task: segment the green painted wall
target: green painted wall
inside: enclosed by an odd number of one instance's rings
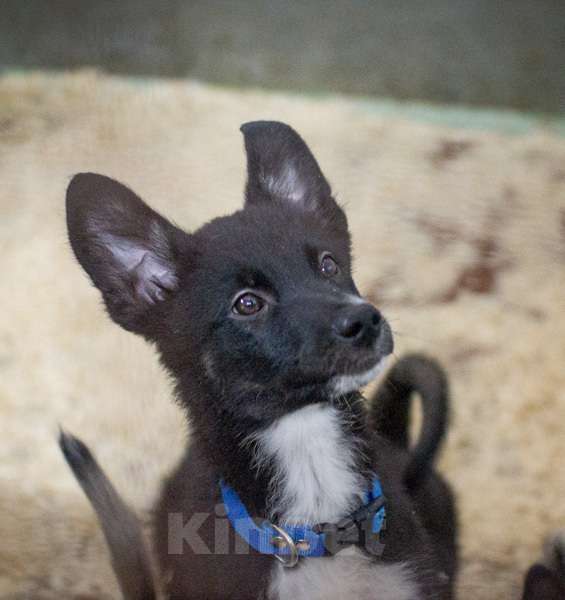
[[[63,68],[89,65],[100,66],[111,71],[138,75],[187,76],[233,85],[248,85],[308,92],[338,92],[475,105],[504,106],[537,111],[565,113],[565,0],[356,0],[287,2],[280,0],[203,1],[115,0],[3,0],[0,4],[0,68]]]

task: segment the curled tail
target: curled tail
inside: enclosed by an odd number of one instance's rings
[[[371,401],[370,417],[372,426],[377,433],[403,448],[409,448],[409,419],[410,403],[413,393],[417,393],[421,399],[423,411],[422,429],[418,439],[411,451],[411,456],[405,472],[405,482],[409,490],[417,487],[431,465],[445,434],[448,422],[449,404],[448,384],[444,371],[436,361],[422,355],[415,354],[405,356],[396,363],[378,389]]]
[[[92,505],[97,515],[110,551],[113,569],[116,575],[123,595],[126,600],[153,600],[157,597],[149,552],[146,545],[139,520],[132,511],[123,501],[85,444],[76,437],[61,431],[59,439],[59,445],[72,471]]]

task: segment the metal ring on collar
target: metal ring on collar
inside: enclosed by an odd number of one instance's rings
[[[296,566],[299,560],[299,553],[296,544],[289,534],[283,529],[271,523],[271,527],[279,534],[272,540],[273,545],[280,547],[287,547],[289,550],[289,555],[284,555],[274,554],[275,558],[279,560],[284,567],[290,568]]]

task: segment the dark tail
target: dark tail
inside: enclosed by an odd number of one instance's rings
[[[157,596],[149,553],[143,535],[139,520],[123,501],[85,444],[76,437],[61,431],[59,439],[59,444],[64,455],[77,480],[91,503],[97,515],[110,551],[113,569],[116,575],[123,595],[126,600],[155,600]]]
[[[522,600],[563,600],[565,597],[565,529],[557,532],[547,540],[544,549],[544,556],[541,562],[539,562],[530,567],[525,576]]]
[[[416,354],[403,357],[392,368],[372,398],[370,415],[372,426],[376,432],[403,448],[409,448],[409,419],[410,403],[413,393],[417,393],[421,399],[423,411],[423,420],[421,433],[411,452],[411,458],[405,471],[405,481],[409,490],[417,487],[431,465],[445,434],[448,420],[449,400],[447,379],[441,366],[436,361],[421,355]]]

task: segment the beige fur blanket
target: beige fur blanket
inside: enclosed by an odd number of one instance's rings
[[[0,598],[118,598],[103,541],[90,507],[66,467],[55,442],[59,422],[88,442],[124,496],[146,516],[162,480],[181,454],[186,434],[180,411],[171,400],[170,386],[149,346],[108,321],[98,296],[73,258],[66,239],[63,204],[68,178],[77,171],[96,170],[126,182],[151,204],[190,231],[213,216],[232,211],[241,205],[245,166],[239,123],[263,117],[287,121],[304,135],[348,212],[354,236],[357,279],[361,290],[384,310],[395,329],[398,355],[417,348],[441,359],[450,374],[453,396],[452,430],[440,465],[458,493],[463,564],[460,580],[460,599],[515,599],[524,568],[538,556],[543,535],[565,523],[565,140],[538,125],[516,134],[458,127],[424,121],[406,111],[380,110],[368,102],[344,98],[319,99],[260,92],[230,91],[184,81],[137,81],[86,73],[5,75],[0,83]]]

